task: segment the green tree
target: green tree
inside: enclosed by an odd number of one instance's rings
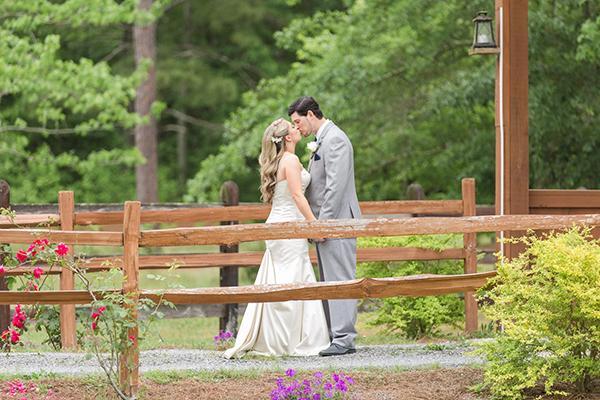
[[[0,4],[0,12],[4,17],[0,22],[0,103],[0,151],[4,154],[0,175],[12,184],[15,201],[43,201],[56,200],[56,190],[66,182],[79,180],[68,175],[80,175],[86,169],[79,164],[88,164],[94,160],[106,159],[106,153],[92,151],[82,158],[68,152],[55,153],[44,142],[48,137],[73,134],[72,143],[85,140],[88,135],[99,135],[119,129],[129,128],[145,120],[128,109],[137,86],[146,73],[147,65],[123,75],[115,74],[107,62],[81,57],[75,60],[63,57],[58,29],[104,27],[149,20],[156,17],[165,5],[165,1],[157,1],[152,9],[145,12],[137,12],[135,0],[116,1],[110,0],[69,0],[58,3],[40,0],[9,1],[3,0]],[[109,154],[114,163],[125,165],[141,161],[128,150],[116,149]]]
[[[284,114],[288,104],[301,95],[315,95],[327,117],[334,119],[350,136],[354,145],[358,192],[361,199],[395,199],[404,197],[406,185],[418,181],[430,197],[459,197],[461,177],[474,176],[478,183],[478,202],[493,202],[495,169],[494,88],[495,70],[493,57],[467,57],[472,28],[471,17],[476,11],[490,5],[480,1],[453,0],[449,1],[372,0],[354,2],[347,11],[320,12],[309,18],[295,20],[277,35],[279,46],[296,52],[296,61],[285,75],[262,81],[256,89],[244,95],[243,105],[228,118],[224,135],[227,141],[218,152],[205,160],[188,187],[188,199],[215,200],[222,180],[233,179],[240,184],[243,200],[258,200],[258,166],[256,161],[259,151],[261,133],[271,120]],[[598,154],[600,136],[592,129],[599,124],[600,102],[594,91],[600,76],[597,72],[598,48],[594,41],[598,31],[598,7],[591,2],[568,0],[563,2],[530,1],[530,129],[532,186],[574,188],[583,185],[591,188],[598,183],[595,172],[600,167]]]

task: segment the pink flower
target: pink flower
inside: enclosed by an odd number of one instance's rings
[[[31,255],[29,256],[34,257],[37,253],[36,248],[37,247],[33,244],[29,246],[27,250],[28,255]]]
[[[20,338],[20,336],[18,332],[14,330],[11,330],[10,333],[10,340],[12,344],[16,344],[19,342]]]
[[[0,334],[0,338],[2,341],[6,341],[10,335],[10,331],[9,330],[5,330]]]
[[[49,242],[48,239],[39,239],[37,240],[36,240],[32,243],[36,246],[39,247],[40,250],[44,250],[47,245],[48,247]]]
[[[65,244],[61,242],[61,243],[58,244],[56,250],[55,248],[55,253],[59,256],[65,256],[69,251],[69,247]]]
[[[106,309],[106,307],[105,306],[101,306],[98,310],[99,314],[102,314]]]
[[[15,328],[22,329],[24,328],[27,317],[25,313],[21,311],[20,306],[21,305],[17,305],[15,309],[15,313],[12,320],[12,324]]]
[[[0,263],[0,276],[4,275],[6,271],[5,272],[5,268],[3,264],[2,266]]]
[[[27,287],[26,285],[25,291],[38,291],[39,289],[38,285],[32,280],[27,282]]]
[[[38,279],[42,276],[44,271],[43,270],[41,267],[36,267],[33,271],[33,276],[37,279]]]
[[[97,325],[96,321],[93,321],[91,325],[92,330],[95,331],[97,329]]]
[[[26,261],[28,257],[28,253],[21,249],[21,250],[18,251],[16,255],[17,260],[22,263]]]

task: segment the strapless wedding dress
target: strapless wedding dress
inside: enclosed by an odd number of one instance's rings
[[[226,358],[240,357],[248,351],[264,355],[281,355],[304,356],[315,355],[329,346],[329,336],[322,301],[315,300],[311,301],[295,301],[264,303],[250,303],[246,309],[234,346],[223,353]],[[284,284],[298,282],[317,282],[309,256],[307,239],[287,239],[285,240],[267,240],[265,253],[259,268],[255,284]],[[271,212],[266,223],[278,222],[301,221],[305,219],[299,211],[284,180],[276,183]],[[301,173],[302,189],[306,189],[310,181],[310,175],[304,168]]]

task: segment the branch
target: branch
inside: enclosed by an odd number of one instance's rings
[[[54,129],[50,129],[42,127],[28,127],[6,126],[0,126],[0,133],[5,132],[16,132],[33,133],[37,133],[55,135],[60,135],[73,134],[78,132],[74,129],[70,128]]]
[[[215,123],[194,117],[184,113],[178,110],[170,108],[166,112],[176,118],[195,126],[198,126],[214,130],[223,130],[223,125]]]

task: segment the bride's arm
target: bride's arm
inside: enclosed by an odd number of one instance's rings
[[[285,177],[288,183],[288,188],[297,207],[307,221],[312,221],[316,220],[307,200],[302,191],[301,174],[302,167],[297,156],[293,155],[290,155],[285,157],[282,161],[284,169]]]

